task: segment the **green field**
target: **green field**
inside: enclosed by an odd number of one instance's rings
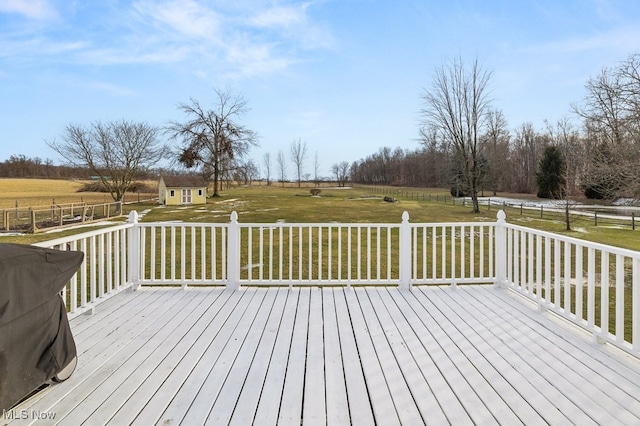
[[[346,223],[400,223],[403,210],[409,213],[411,222],[463,222],[496,221],[497,207],[481,206],[481,213],[473,214],[469,205],[464,205],[458,200],[454,204],[446,189],[389,188],[388,194],[396,199],[395,204],[382,201],[384,194],[366,187],[359,187],[343,189],[322,187],[320,197],[312,197],[309,192],[310,188],[284,187],[274,186],[241,187],[224,190],[220,198],[209,198],[207,205],[163,207],[155,203],[125,205],[125,214],[134,209],[144,213],[143,221],[228,222],[231,211],[238,211],[240,223],[269,223],[280,221],[295,223],[341,222]],[[612,224],[596,227],[591,220],[576,218],[572,224],[573,231],[564,231],[564,223],[560,215],[545,214],[542,220],[538,212],[508,208],[506,213],[508,222],[588,240],[640,251],[640,230],[632,231],[629,225]],[[24,198],[18,198],[21,192],[12,186],[7,187],[7,180],[0,180],[0,184],[5,191],[0,199],[0,203],[18,200],[21,205],[31,200],[43,200],[47,197],[61,199],[74,196],[79,200],[79,193],[74,192],[79,184],[75,182],[48,180],[24,180],[32,186],[22,186],[22,194],[31,194]],[[79,232],[88,228],[79,228],[53,233],[18,236],[0,236],[2,241],[29,243],[51,239]],[[105,194],[97,194],[98,198],[103,199]]]

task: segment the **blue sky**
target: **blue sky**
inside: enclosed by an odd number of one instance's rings
[[[625,0],[484,0],[422,0],[384,1],[362,0],[275,1],[259,0],[0,0],[0,161],[16,154],[60,160],[44,141],[60,138],[66,125],[125,119],[163,127],[169,121],[184,119],[176,106],[193,98],[213,108],[215,100],[214,87],[244,96],[251,110],[242,121],[260,135],[260,145],[250,155],[259,162],[264,152],[287,152],[294,139],[306,142],[309,152],[306,171],[311,172],[314,152],[318,152],[323,174],[328,176],[332,163],[358,160],[385,146],[417,149],[421,92],[430,85],[434,68],[458,56],[467,62],[477,57],[493,74],[490,85],[494,106],[502,110],[512,130],[528,121],[542,131],[545,119],[553,122],[571,115],[571,103],[581,101],[588,78],[640,51],[640,2]]]

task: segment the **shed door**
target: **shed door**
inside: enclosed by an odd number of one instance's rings
[[[192,202],[192,194],[191,189],[182,189],[182,204],[191,204]]]

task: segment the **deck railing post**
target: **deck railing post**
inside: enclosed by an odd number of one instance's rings
[[[507,260],[507,247],[505,222],[506,216],[505,211],[499,210],[497,214],[495,245],[495,254],[496,258],[495,262],[496,270],[496,277],[495,286],[500,287],[504,286],[506,284]]]
[[[399,251],[399,289],[411,289],[411,230],[409,222],[409,214],[406,210],[402,215],[402,222],[400,226],[399,244],[400,242]]]
[[[230,222],[228,236],[228,250],[227,254],[228,258],[227,262],[227,289],[234,290],[239,290],[240,256],[240,229],[237,221],[238,217],[237,212],[233,211],[230,217]]]
[[[128,219],[128,223],[133,224],[129,231],[128,268],[127,280],[134,288],[137,288],[140,278],[140,259],[141,255],[140,244],[140,229],[138,225],[138,212],[134,210],[130,212]]]

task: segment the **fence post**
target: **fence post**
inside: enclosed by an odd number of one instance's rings
[[[30,227],[32,232],[35,233],[36,233],[37,229],[36,218],[36,211],[31,208],[29,209],[30,213],[30,223],[31,221]]]
[[[497,214],[496,232],[495,241],[495,252],[496,280],[494,284],[497,287],[503,287],[506,283],[506,264],[507,266],[506,234],[505,223],[506,215],[504,211],[500,210]]]
[[[411,230],[409,222],[409,213],[405,210],[402,215],[402,222],[400,226],[400,230],[399,241],[400,245],[399,250],[399,288],[402,289],[407,290],[411,288]]]
[[[133,226],[129,228],[128,233],[129,240],[128,258],[128,283],[135,289],[138,287],[140,278],[140,257],[141,253],[140,242],[140,229],[138,225],[138,212],[134,210],[130,212],[128,219],[128,223],[132,224]]]
[[[240,229],[237,221],[238,215],[236,211],[233,211],[230,216],[230,221],[228,236],[227,284],[227,289],[232,290],[239,290],[240,257]]]

